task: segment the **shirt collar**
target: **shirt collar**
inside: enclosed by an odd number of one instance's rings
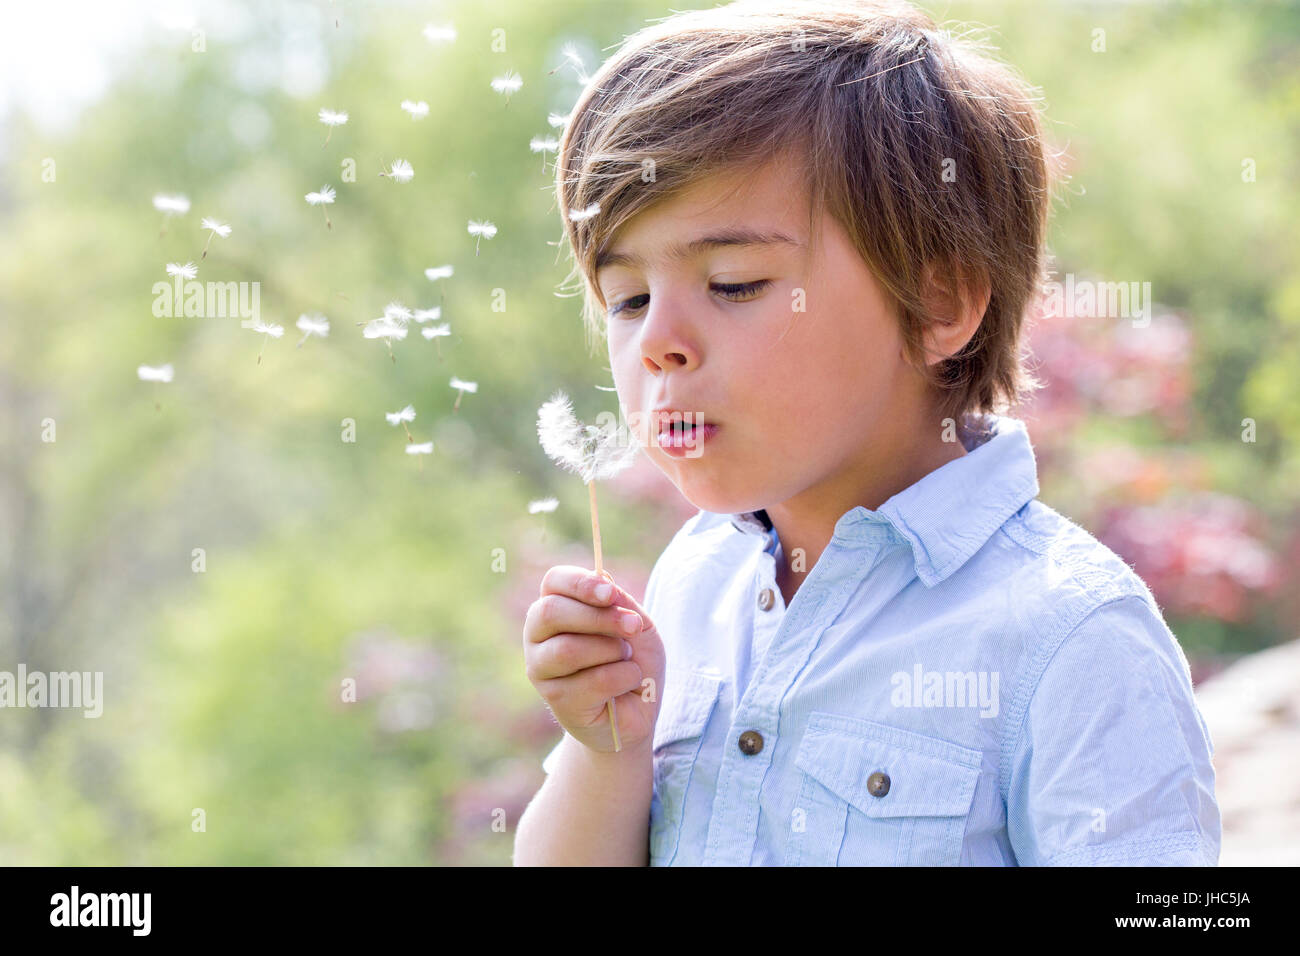
[[[966,440],[967,454],[938,468],[884,502],[877,511],[858,506],[846,512],[836,523],[833,539],[848,544],[864,542],[878,536],[882,523],[893,529],[911,546],[917,575],[927,587],[933,587],[961,567],[1014,514],[1039,494],[1034,453],[1023,420],[990,414],[982,420],[984,428]],[[769,551],[776,537],[765,510],[728,515],[735,530],[769,539]]]

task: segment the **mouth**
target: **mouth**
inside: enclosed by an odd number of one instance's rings
[[[655,413],[658,419],[657,442],[660,449],[675,457],[694,457],[701,453],[703,444],[717,433],[719,427],[717,423],[704,421],[703,416],[696,413],[687,413],[677,410],[660,410]],[[694,451],[694,455],[687,454]]]

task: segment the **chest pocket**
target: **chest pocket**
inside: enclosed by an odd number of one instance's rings
[[[813,711],[795,759],[801,783],[791,820],[785,863],[794,866],[956,866],[960,861],[963,839],[981,763],[981,753],[950,742],[879,723]]]
[[[654,789],[651,805],[650,832],[650,862],[652,866],[668,865],[676,854],[686,797],[707,724],[716,704],[722,683],[722,677],[671,667],[666,672],[662,702],[653,737],[653,769]]]

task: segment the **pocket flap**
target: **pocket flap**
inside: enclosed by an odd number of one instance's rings
[[[668,667],[660,709],[653,736],[653,750],[673,742],[697,737],[703,734],[720,692],[723,677],[686,669]]]
[[[866,720],[813,711],[796,756],[796,766],[858,810],[871,817],[962,816],[969,812],[981,763],[981,753],[950,742]],[[873,796],[868,787],[868,778],[877,771],[889,776],[889,790],[882,796]]]

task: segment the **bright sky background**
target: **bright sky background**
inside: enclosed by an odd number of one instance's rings
[[[104,93],[114,65],[150,36],[156,37],[169,30],[178,32],[178,41],[196,24],[197,5],[189,0],[16,0],[5,4],[3,28],[0,32],[0,118],[19,103],[52,130],[73,124],[80,110]]]

